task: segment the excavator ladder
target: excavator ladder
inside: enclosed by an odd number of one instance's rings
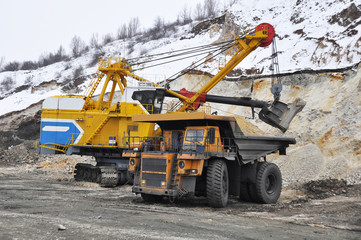
[[[39,147],[48,149],[53,150],[56,152],[66,153],[70,145],[73,144],[75,139],[74,138],[73,133],[72,135],[67,141],[65,144],[49,143],[47,143],[39,145]]]

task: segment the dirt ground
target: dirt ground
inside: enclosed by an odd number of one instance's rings
[[[348,186],[344,181],[334,180],[311,182],[302,186],[284,189],[280,199],[277,204],[263,205],[240,202],[235,198],[231,198],[229,205],[222,209],[214,209],[207,206],[206,199],[185,200],[174,203],[165,198],[162,203],[152,204],[146,203],[138,196],[131,192],[131,186],[123,186],[115,188],[102,188],[93,183],[75,182],[72,178],[71,169],[65,166],[61,169],[44,164],[38,165],[4,166],[0,167],[0,239],[212,239],[361,239],[361,185]]]

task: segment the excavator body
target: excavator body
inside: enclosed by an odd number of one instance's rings
[[[93,109],[83,110],[85,102],[84,97],[74,96],[55,96],[44,100],[41,122],[40,142],[40,153],[45,154],[53,154],[84,155],[93,156],[97,162],[96,166],[81,163],[76,166],[75,179],[81,181],[86,181],[97,182],[104,186],[114,186],[119,184],[123,184],[128,181],[132,182],[132,177],[127,173],[128,159],[122,158],[121,154],[127,147],[125,142],[121,142],[124,136],[152,136],[155,124],[149,123],[136,124],[131,120],[131,116],[135,114],[152,114],[160,110],[153,103],[154,95],[157,91],[154,87],[140,86],[138,87],[129,87],[125,88],[124,93],[118,101],[112,103],[108,109],[104,110]],[[152,95],[139,94],[139,92],[144,91],[148,92],[151,88]],[[132,95],[137,92],[138,100],[133,100]]]

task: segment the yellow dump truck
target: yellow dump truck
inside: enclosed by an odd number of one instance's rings
[[[286,154],[286,148],[291,144],[296,144],[295,138],[245,135],[242,130],[242,126],[238,126],[234,117],[212,115],[200,112],[190,113],[158,114],[145,116],[139,115],[133,116],[133,121],[139,123],[157,123],[164,132],[160,137],[150,137],[143,139],[143,145],[139,147],[139,141],[137,137],[124,139],[132,150],[124,151],[123,156],[129,158],[129,172],[134,173],[134,181],[133,192],[141,195],[144,200],[152,202],[161,200],[164,196],[174,199],[186,197],[206,196],[210,206],[215,207],[223,207],[227,205],[229,195],[238,196],[242,200],[264,203],[273,203],[277,201],[281,192],[282,180],[280,170],[275,164],[266,162],[267,155],[273,153]]]

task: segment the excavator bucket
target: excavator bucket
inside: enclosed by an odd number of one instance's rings
[[[288,128],[290,123],[298,112],[299,112],[303,109],[306,104],[305,102],[300,99],[296,99],[293,103],[286,104],[282,102],[278,101],[276,101],[271,105],[269,109],[262,109],[259,114],[259,118],[263,121],[272,126],[278,128],[283,132],[286,132]]]

